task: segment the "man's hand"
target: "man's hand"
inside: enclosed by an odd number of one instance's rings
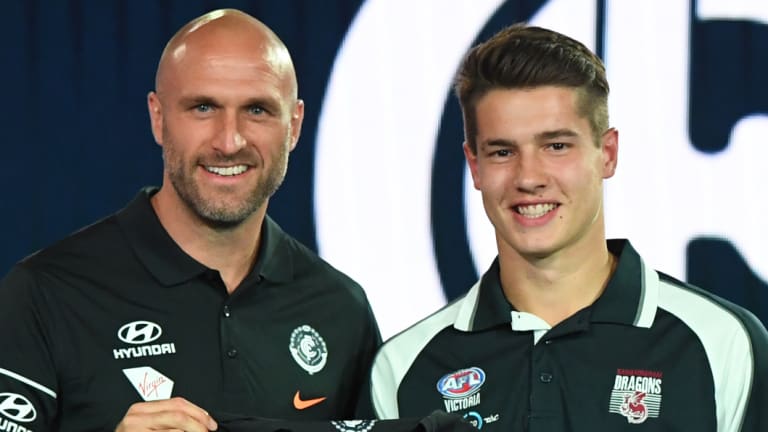
[[[216,423],[205,410],[180,397],[165,400],[132,404],[117,427],[115,432],[155,431],[160,430],[194,432],[200,432],[215,431],[218,427]]]

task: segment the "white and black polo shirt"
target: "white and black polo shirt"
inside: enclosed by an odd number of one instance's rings
[[[596,302],[553,327],[532,314],[517,311],[507,301],[501,290],[497,260],[468,293],[385,343],[375,359],[371,377],[372,406],[377,416],[383,419],[424,415],[438,409],[460,414],[484,431],[689,431],[704,432],[768,431],[768,335],[763,325],[748,311],[706,292],[648,268],[626,240],[610,240],[607,246],[620,261],[603,294]]]

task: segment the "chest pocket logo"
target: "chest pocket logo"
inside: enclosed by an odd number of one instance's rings
[[[162,334],[162,330],[160,326],[152,322],[146,321],[135,321],[124,325],[118,330],[118,336],[121,341],[131,344],[145,344],[153,341],[159,338]]]
[[[36,411],[33,405],[26,397],[13,393],[0,393],[0,415],[4,416],[16,422],[30,422],[36,419]]]
[[[325,341],[315,329],[307,325],[303,325],[293,330],[290,338],[289,349],[296,363],[311,375],[323,369],[327,361],[328,351]]]

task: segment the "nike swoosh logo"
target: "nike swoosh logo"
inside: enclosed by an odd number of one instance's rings
[[[298,410],[303,410],[318,404],[324,401],[326,397],[315,398],[313,399],[302,400],[300,396],[300,391],[297,391],[294,396],[293,403],[294,407]]]

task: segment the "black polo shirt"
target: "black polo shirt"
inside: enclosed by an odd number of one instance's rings
[[[275,418],[314,419],[353,418],[360,391],[381,336],[362,288],[281,230],[273,220],[265,218],[257,264],[237,289],[229,296],[217,271],[205,267],[183,252],[165,232],[148,201],[154,189],[145,189],[123,210],[18,263],[0,284],[0,430],[63,431],[112,430],[132,403],[181,396],[212,412],[216,410]]]
[[[485,431],[755,431],[768,431],[768,335],[758,320],[744,309],[646,267],[628,241],[609,241],[609,249],[620,261],[600,299],[552,328],[533,314],[518,312],[507,302],[500,285],[497,260],[467,294],[385,343],[376,357],[371,376],[372,404],[378,418],[414,417],[439,409],[460,414]]]
[[[223,414],[218,424],[220,432],[472,432],[476,430],[472,425],[464,420],[460,416],[440,411],[436,411],[422,418],[393,419],[383,420],[370,419],[356,420],[307,421],[294,421],[257,418],[245,418]]]

